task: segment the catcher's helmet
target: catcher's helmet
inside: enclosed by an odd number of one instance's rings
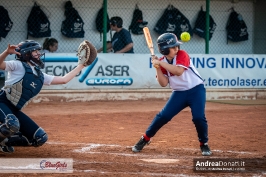
[[[161,35],[160,35],[157,40],[158,47],[161,54],[166,55],[168,55],[170,51],[169,48],[173,47],[178,46],[183,43],[179,42],[175,34],[171,33],[165,33]]]
[[[16,55],[16,58],[21,61],[25,62],[29,62],[33,65],[38,67],[42,69],[44,68],[44,65],[45,55],[40,44],[38,42],[31,40],[27,40],[19,43],[19,48],[18,48],[15,50],[21,54],[22,55]],[[36,50],[38,50],[40,53],[40,55],[36,58],[32,56],[32,52]]]

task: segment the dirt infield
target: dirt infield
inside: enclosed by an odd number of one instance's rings
[[[31,104],[23,111],[30,116],[48,133],[49,139],[47,143],[41,147],[35,148],[16,147],[16,152],[10,155],[4,154],[0,154],[0,158],[73,158],[74,162],[74,172],[69,174],[0,174],[2,176],[113,176],[118,177],[139,176],[143,177],[150,176],[170,176],[168,177],[180,176],[266,176],[266,172],[254,173],[197,173],[192,170],[193,159],[202,157],[199,148],[195,128],[191,120],[190,108],[186,108],[169,123],[158,132],[149,146],[145,147],[141,153],[135,153],[131,152],[131,148],[138,140],[152,120],[154,116],[164,105],[166,101],[151,101],[118,101],[69,102],[45,103]],[[206,109],[206,115],[209,126],[209,143],[213,153],[212,158],[266,158],[266,131],[265,127],[266,123],[266,104],[236,105],[207,102]]]

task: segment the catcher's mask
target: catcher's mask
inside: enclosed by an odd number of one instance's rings
[[[161,35],[158,38],[157,42],[159,50],[162,55],[168,55],[170,51],[169,48],[173,47],[180,46],[181,42],[179,42],[175,34],[171,33],[165,33]]]
[[[41,45],[37,42],[32,40],[27,40],[19,43],[19,48],[18,48],[15,50],[21,54],[22,55],[16,55],[16,59],[21,61],[24,62],[29,62],[33,65],[38,67],[42,69],[44,68],[45,54],[42,49]],[[35,55],[31,54],[36,50]]]

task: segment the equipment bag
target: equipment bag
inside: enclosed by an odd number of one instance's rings
[[[102,6],[101,9],[98,11],[95,22],[96,24],[96,28],[98,32],[103,33],[103,30],[104,26],[103,28],[104,13],[104,9]],[[107,15],[107,33],[110,29],[110,25],[109,22],[110,22],[108,14]]]
[[[33,8],[32,6],[32,8],[29,16],[27,20],[27,40],[29,35],[36,38],[49,37],[51,36],[50,22],[48,19],[48,18],[45,13],[41,10],[40,5],[39,7],[35,1]]]
[[[206,30],[206,11],[203,11],[202,6],[201,9],[198,14],[193,31],[196,34],[200,37],[205,39],[206,32],[205,28]],[[213,19],[211,15],[209,15],[209,39],[210,41],[215,30],[217,25],[216,24]]]
[[[143,29],[146,25],[147,27],[148,22],[143,21],[143,16],[142,11],[138,8],[137,4],[133,13],[133,17],[131,23],[129,27],[129,31],[130,31],[134,34],[140,35],[143,34]]]
[[[233,11],[231,12],[227,22],[226,30],[227,32],[227,44],[229,39],[230,40],[234,42],[244,41],[248,40],[248,35],[247,28],[246,24],[243,19],[242,16],[233,9]]]
[[[99,10],[97,14],[95,22],[96,24],[96,29],[99,33],[100,31],[100,42],[102,39],[102,35],[104,28],[103,22],[104,18],[104,7],[102,6]],[[107,31],[105,32],[109,32],[110,30],[110,37],[112,40],[112,33],[110,29],[110,20],[107,12]]]
[[[179,39],[182,32],[186,32],[190,33],[191,37],[193,35],[192,30],[192,28],[188,19],[176,8],[172,5],[169,5],[168,8],[166,8],[163,14],[156,24],[155,28],[154,29],[157,33],[161,34],[166,33],[174,33]]]
[[[66,18],[62,23],[61,28],[61,33],[65,36],[69,38],[84,38],[85,31],[84,30],[84,23],[81,17],[78,12],[73,6],[71,1],[67,1],[65,4],[65,12],[64,14]]]
[[[2,6],[0,6],[0,38],[3,37],[1,38],[5,38],[11,29],[13,25],[13,23],[10,18],[7,10]]]

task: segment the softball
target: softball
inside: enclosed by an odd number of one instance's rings
[[[190,34],[187,32],[182,32],[180,37],[183,42],[188,42],[190,39]]]

